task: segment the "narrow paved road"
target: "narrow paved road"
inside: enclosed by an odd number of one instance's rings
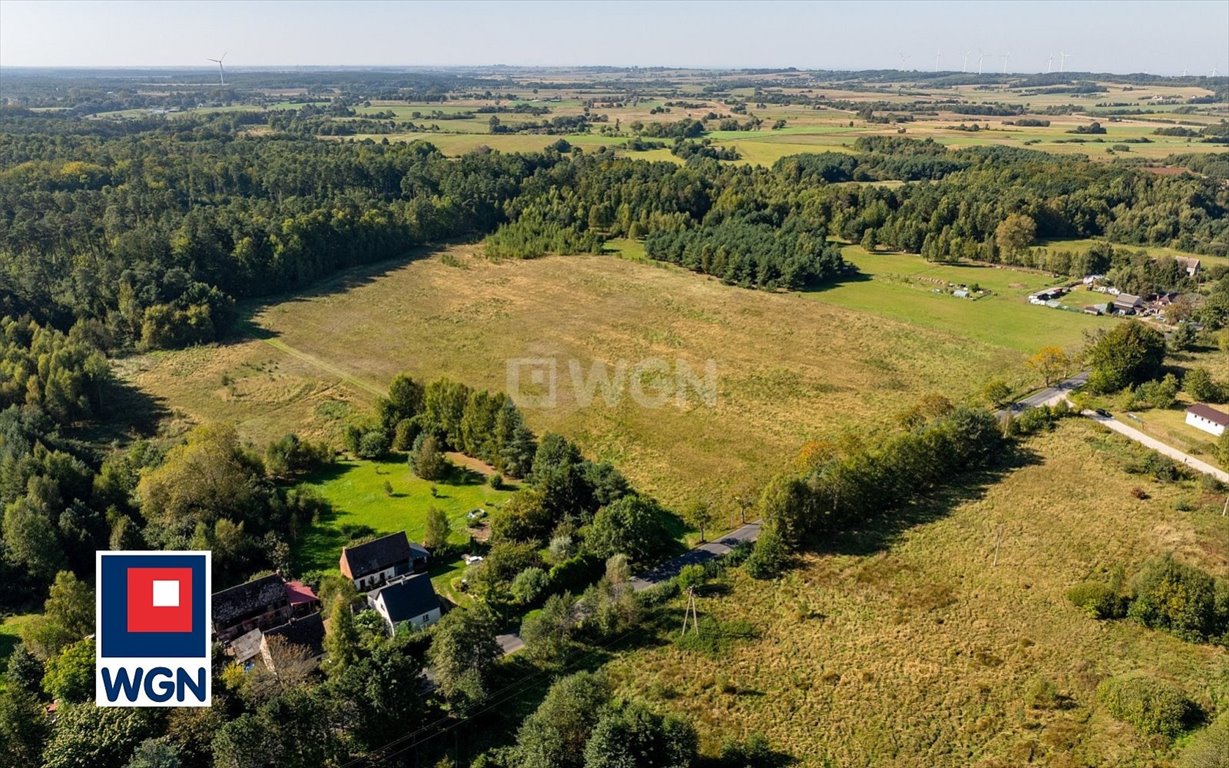
[[[1089,372],[1084,371],[1060,382],[1030,395],[1010,405],[1010,412],[1017,413],[1035,407],[1054,405],[1066,397],[1074,390],[1088,382]],[[1001,419],[1007,415],[1008,408],[998,411],[998,415]]]
[[[1081,414],[1101,424],[1105,427],[1175,460],[1199,472],[1210,475],[1225,483],[1229,483],[1229,473],[1222,470],[1162,442],[1110,416],[1104,416],[1093,411],[1087,410]]]
[[[633,590],[639,592],[674,577],[687,565],[704,563],[727,554],[740,544],[756,541],[762,524],[758,522],[746,524],[727,534],[718,540],[702,544],[660,565],[647,573],[632,579]],[[524,641],[515,633],[498,634],[496,639],[504,655],[510,655],[524,649]]]

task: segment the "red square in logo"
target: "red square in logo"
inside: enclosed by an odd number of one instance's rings
[[[192,632],[192,572],[190,568],[129,568],[127,572],[127,632]]]

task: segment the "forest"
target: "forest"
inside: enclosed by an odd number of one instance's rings
[[[100,348],[170,348],[222,338],[235,323],[235,302],[297,289],[346,267],[405,255],[429,243],[490,236],[493,256],[519,259],[554,252],[598,251],[607,237],[651,238],[650,256],[679,261],[735,284],[777,289],[811,286],[840,274],[844,266],[821,244],[825,237],[860,242],[951,260],[1009,261],[1014,255],[994,237],[1000,224],[1014,213],[1032,219],[1034,238],[1106,238],[1123,244],[1166,246],[1213,255],[1229,254],[1229,192],[1214,178],[1193,175],[1159,176],[1129,167],[1000,146],[949,151],[936,143],[897,137],[863,137],[852,155],[817,154],[782,158],[771,168],[738,166],[697,155],[682,165],[621,158],[605,148],[587,152],[563,142],[536,154],[477,151],[450,161],[428,143],[327,142],[283,134],[249,136],[235,115],[110,123],[6,109],[0,124],[0,313],[26,315],[64,331],[80,321],[83,334]],[[784,230],[771,244],[748,246],[748,234],[763,225]],[[694,256],[700,246],[739,252],[733,259]],[[838,185],[863,180],[907,180],[897,187]],[[799,245],[795,230],[814,245]]]

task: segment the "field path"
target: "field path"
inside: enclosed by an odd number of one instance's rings
[[[356,387],[379,397],[384,397],[387,393],[386,389],[378,385],[354,376],[337,366],[308,353],[293,347],[275,338],[261,338],[253,333],[253,337],[284,353],[337,377],[341,380]]]

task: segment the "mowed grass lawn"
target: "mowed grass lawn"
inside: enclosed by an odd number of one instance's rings
[[[311,528],[295,552],[298,571],[337,571],[342,547],[363,538],[404,530],[411,541],[422,542],[427,511],[434,507],[446,512],[451,528],[450,543],[462,546],[469,541],[467,514],[478,508],[490,513],[511,494],[515,486],[497,490],[489,486],[481,474],[454,466],[446,479],[433,482],[424,480],[413,474],[404,458],[391,458],[383,461],[341,460],[307,480],[302,485],[316,491],[333,506],[334,513]],[[462,564],[457,558],[451,561],[432,563],[433,580],[444,585]],[[387,493],[386,483],[392,486],[392,494]]]
[[[750,622],[758,638],[733,642],[718,658],[681,650],[671,641],[620,656],[606,668],[622,689],[659,709],[684,715],[697,725],[706,748],[715,751],[724,740],[761,732],[774,747],[795,755],[803,766],[1013,767],[1020,766],[1170,766],[1170,744],[1144,739],[1097,704],[1094,689],[1104,677],[1141,671],[1172,680],[1213,716],[1229,703],[1229,649],[1192,643],[1127,622],[1098,622],[1069,604],[1064,593],[1075,583],[1123,568],[1129,577],[1148,559],[1167,552],[1218,575],[1229,575],[1229,519],[1219,517],[1223,496],[1206,496],[1193,484],[1167,487],[1124,472],[1118,459],[1131,445],[1084,420],[1068,420],[1058,430],[1026,441],[1023,458],[1003,473],[991,473],[941,499],[924,500],[917,511],[918,523],[884,546],[854,537],[834,541],[828,551],[805,556],[799,567],[773,582],[754,581],[736,570],[726,590],[699,599],[699,613],[722,620]],[[1026,692],[1036,680],[1046,680],[1071,701],[1068,708],[1034,709],[1026,705]],[[1140,501],[1130,491],[1142,485],[1151,497]],[[1002,534],[997,566],[993,555],[999,530]]]
[[[844,257],[858,268],[860,277],[839,285],[806,294],[813,300],[871,313],[924,328],[961,335],[980,342],[1029,354],[1043,346],[1054,345],[1073,350],[1082,345],[1084,332],[1112,326],[1115,320],[1030,305],[1026,295],[1040,288],[1060,284],[1060,280],[1043,273],[975,264],[948,265],[931,263],[914,254],[868,253],[858,245],[843,248]],[[942,288],[944,283],[979,285],[993,293],[977,300],[955,298]]]

